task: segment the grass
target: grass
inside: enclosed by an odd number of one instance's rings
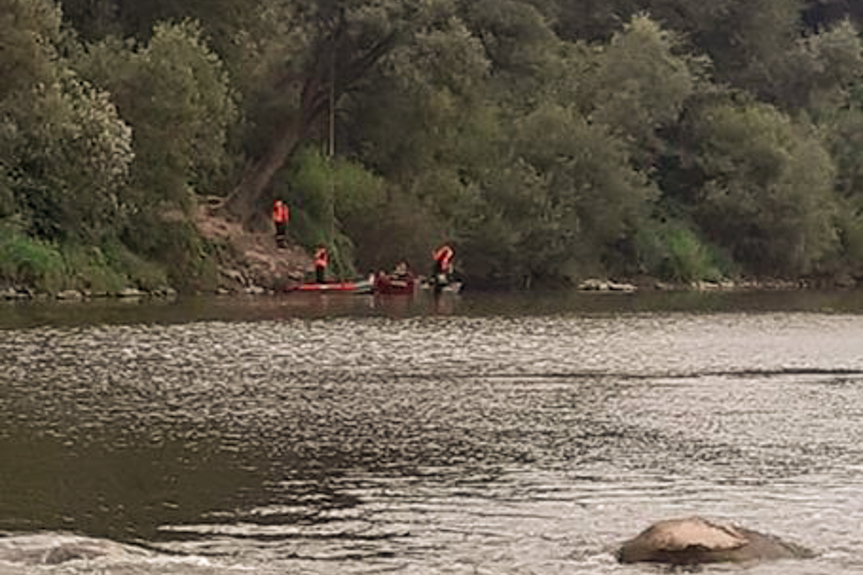
[[[0,228],[0,282],[10,285],[31,287],[40,292],[54,293],[65,287],[66,278],[64,260],[58,249],[52,244],[29,238],[11,229],[5,228]]]
[[[115,293],[127,287],[136,287],[148,291],[163,288],[169,285],[166,271],[163,267],[134,254],[120,242],[107,242],[101,246],[89,246],[76,244],[58,245],[29,237],[11,227],[0,227],[0,285],[28,287],[40,293],[54,294],[67,288],[96,293]]]

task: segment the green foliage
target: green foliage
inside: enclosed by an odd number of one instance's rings
[[[3,80],[0,84],[0,111],[4,99],[19,92],[29,90],[38,82],[48,82],[53,79],[55,72],[54,62],[56,55],[55,43],[59,41],[61,34],[61,14],[58,6],[50,0],[0,0],[0,38],[3,38],[0,56],[0,76]]]
[[[863,101],[856,101],[852,99],[847,106],[833,110],[829,116],[822,116],[820,128],[822,136],[837,169],[836,190],[841,198],[855,198],[863,200]]]
[[[132,286],[147,290],[154,290],[169,285],[167,276],[161,267],[134,254],[117,242],[107,242],[102,248],[77,244],[60,245],[30,238],[10,226],[0,227],[0,284],[31,287],[41,293],[55,293],[63,289],[74,289],[96,293],[115,293],[126,287]]]
[[[14,217],[16,213],[16,206],[14,190],[13,186],[14,182],[10,175],[6,171],[0,163],[0,221]]]
[[[369,172],[360,165],[344,159],[329,160],[313,149],[308,148],[297,156],[283,188],[277,188],[274,195],[287,202],[292,211],[291,234],[311,252],[319,245],[327,245],[330,250],[331,271],[339,277],[351,277],[354,273],[355,250],[352,238],[379,224],[380,210],[386,199],[382,180]]]
[[[459,244],[461,248],[459,258],[462,262],[462,267],[472,284],[493,287],[520,287],[532,278],[536,271],[535,262],[529,261],[529,254],[525,254],[521,249],[523,232],[512,225],[501,213],[489,209],[474,221],[473,225],[463,231]]]
[[[642,158],[642,164],[649,165],[650,153],[659,151],[662,146],[657,131],[674,123],[682,111],[684,102],[694,91],[705,64],[691,57],[676,55],[679,42],[673,35],[645,16],[637,16],[625,27],[623,32],[615,35],[598,57],[597,70],[589,82],[594,84],[590,98],[594,104],[590,116],[593,121],[607,126],[630,143],[632,153]]]
[[[31,286],[42,292],[55,292],[63,288],[64,277],[64,262],[60,253],[53,245],[43,241],[32,239],[8,227],[0,227],[0,282],[11,285]]]
[[[120,271],[111,267],[101,250],[97,248],[78,245],[67,245],[62,248],[61,252],[68,278],[66,284],[66,288],[86,290],[95,293],[116,293],[129,285],[128,277]]]
[[[353,229],[353,237],[357,238],[355,247],[358,269],[367,271],[390,270],[398,262],[405,261],[418,273],[428,274],[431,260],[431,252],[442,225],[430,208],[412,195],[395,189],[389,189],[389,200],[377,209],[357,227]]]
[[[335,226],[334,196],[335,192],[335,179],[326,158],[314,150],[306,150],[298,156],[294,164],[290,180],[290,187],[284,191],[277,191],[277,196],[286,201],[292,210],[301,211],[310,222],[322,232],[318,236],[304,238],[308,247],[325,241],[330,235]]]
[[[706,109],[695,126],[696,139],[701,142],[699,163],[707,179],[697,211],[698,222],[716,242],[728,248],[735,258],[757,274],[788,272],[795,274],[807,273],[835,248],[836,234],[831,222],[835,207],[832,195],[834,168],[828,153],[814,135],[768,105],[742,106],[719,106]]]
[[[528,239],[523,247],[535,262],[547,262],[542,267],[549,272],[561,268],[571,259],[588,261],[601,259],[608,248],[627,237],[639,218],[645,205],[655,196],[655,192],[642,174],[629,167],[629,158],[624,145],[601,126],[589,124],[573,110],[545,106],[514,124],[513,149],[515,165],[522,164],[525,175],[514,181],[533,181],[523,192],[514,192],[517,199],[512,217],[524,218],[530,228],[526,235]]]
[[[522,82],[526,80],[536,87],[530,80],[544,77],[546,73],[556,65],[557,55],[556,51],[560,45],[560,41],[551,28],[548,21],[537,8],[529,3],[510,0],[481,0],[467,4],[465,19],[475,37],[480,39],[493,75],[505,82]],[[498,88],[503,89],[502,84]]]
[[[821,271],[840,275],[845,274],[855,277],[863,277],[863,201],[857,198],[840,200],[836,218],[836,227],[842,250],[834,254],[834,258],[825,265]]]
[[[187,205],[190,200],[190,190],[211,186],[228,164],[225,147],[228,129],[235,121],[237,112],[226,74],[219,59],[206,45],[200,25],[188,22],[157,25],[148,46],[138,49],[110,38],[90,47],[79,65],[85,75],[112,93],[125,119],[133,127],[135,160],[132,169],[134,188],[139,192],[134,202],[139,206],[154,202],[168,201],[178,205]]]
[[[143,260],[155,263],[159,266],[139,267],[140,275],[132,275],[143,287],[164,286],[162,269],[167,269],[167,283],[184,292],[215,289],[218,279],[218,269],[209,245],[201,238],[193,224],[182,217],[181,212],[161,211],[151,209],[139,212],[133,216],[121,239],[123,244],[131,250],[132,254],[116,249],[107,253],[124,267],[133,268]]]
[[[775,82],[794,66],[792,54],[801,29],[800,19],[803,1],[797,0],[755,0],[744,2],[737,0],[715,0],[711,2],[691,2],[687,0],[649,0],[644,8],[648,9],[653,17],[695,44],[694,52],[708,55],[715,66],[716,82],[744,89],[760,96],[773,97],[777,94]]]
[[[1,281],[110,291],[122,285],[156,288],[169,281],[189,291],[214,285],[217,278],[214,254],[189,221],[199,194],[228,196],[227,208],[248,221],[266,216],[273,196],[287,200],[293,212],[288,234],[310,250],[321,243],[330,247],[335,275],[352,275],[355,269],[386,269],[403,258],[424,272],[432,246],[443,240],[456,244],[458,270],[473,282],[509,286],[603,274],[651,273],[679,281],[715,279],[738,271],[760,275],[863,274],[863,139],[863,47],[857,27],[861,13],[851,3],[792,0],[611,0],[591,3],[562,0],[376,0],[186,0],[66,0],[62,10],[53,0],[0,0],[0,205]],[[659,220],[649,216],[659,205],[675,215]],[[333,160],[318,153],[330,143],[337,151]]]
[[[863,44],[856,29],[849,21],[845,20],[826,30],[800,39],[786,57],[785,68],[778,71],[772,84],[773,97],[789,110],[804,109],[814,116],[829,115],[834,111],[842,108],[849,88],[863,77]]]
[[[373,90],[353,96],[344,103],[351,114],[344,129],[359,140],[357,151],[365,161],[386,177],[410,187],[418,175],[459,164],[482,153],[478,146],[489,144],[482,139],[494,137],[488,132],[495,129],[494,122],[483,98],[484,86],[489,76],[489,63],[483,44],[471,33],[466,24],[449,11],[442,9],[443,14],[426,17],[409,41],[394,49],[383,62]]]
[[[358,164],[343,159],[329,160],[313,149],[307,149],[296,158],[289,180],[289,188],[276,194],[292,207],[303,211],[307,217],[316,222],[321,229],[328,230],[352,222],[359,222],[373,213],[383,202],[385,198],[382,181]]]
[[[663,279],[678,282],[688,283],[698,281],[718,281],[729,276],[728,264],[719,254],[717,250],[702,241],[691,229],[678,224],[668,223],[657,230],[658,234],[652,237],[658,240],[658,252],[651,255],[654,260],[658,254],[661,258],[650,271]]]
[[[40,237],[59,240],[76,239],[91,241],[115,230],[122,215],[121,194],[132,159],[130,130],[120,119],[105,93],[96,90],[69,72],[65,72],[57,82],[37,88],[31,95],[30,107],[16,109],[17,114],[11,115],[13,128],[4,132],[0,147],[10,151],[6,172],[11,175],[12,189],[19,209],[29,222],[29,231]]]
[[[338,159],[333,162],[332,170],[334,199],[334,211],[336,219],[340,222],[346,231],[375,217],[377,210],[385,201],[384,181],[367,170],[362,165],[346,160]]]
[[[0,166],[4,211],[8,213],[10,197],[17,213],[31,235],[52,240],[79,240],[92,241],[115,230],[121,221],[121,194],[132,158],[130,129],[120,119],[107,93],[98,90],[79,78],[58,55],[57,44],[61,41],[59,12],[53,4],[39,0],[22,4],[19,0],[5,0],[7,11],[0,10],[0,27],[11,26],[8,36],[4,34],[4,45],[0,65],[9,76],[0,92]]]
[[[108,267],[123,278],[125,285],[130,285],[140,289],[152,291],[171,285],[169,274],[166,270],[172,268],[171,262],[166,260],[164,264],[157,263],[133,252],[125,245],[116,240],[105,242],[100,248],[92,250],[101,267]]]

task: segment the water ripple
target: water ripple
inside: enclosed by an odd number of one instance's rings
[[[0,454],[13,464],[0,468],[0,529],[76,531],[120,541],[143,541],[171,557],[197,558],[192,573],[256,572],[577,573],[625,572],[609,553],[616,542],[662,516],[701,513],[806,540],[827,553],[798,572],[849,572],[860,566],[861,483],[863,392],[863,326],[856,316],[774,313],[755,315],[679,315],[476,317],[358,317],[29,328],[1,332]],[[119,563],[105,569],[113,573],[160,572]],[[182,572],[179,565],[165,563],[165,572]]]

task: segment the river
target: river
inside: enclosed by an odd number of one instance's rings
[[[185,300],[147,303],[115,302],[0,305],[0,558],[0,574],[371,574],[566,574],[655,573],[657,568],[616,564],[614,547],[659,519],[696,514],[765,531],[816,550],[817,558],[748,566],[746,573],[777,575],[863,573],[863,293],[786,292],[737,294],[467,294],[439,300],[333,296]],[[105,555],[40,564],[64,534],[73,534]],[[704,567],[701,573],[728,572],[729,567]]]

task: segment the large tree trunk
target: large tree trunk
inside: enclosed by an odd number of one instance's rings
[[[308,77],[303,84],[299,108],[292,118],[288,118],[275,131],[265,152],[246,169],[240,182],[223,203],[222,210],[233,216],[245,225],[249,226],[258,217],[268,217],[272,198],[267,196],[270,192],[270,185],[274,176],[288,161],[301,144],[306,140],[310,128],[327,108],[327,91],[323,88],[326,84],[317,77]]]
[[[335,48],[340,31],[336,30],[331,38],[321,42],[321,46],[329,46],[329,50],[321,49],[317,51],[318,56],[308,68],[309,73],[302,84],[299,108],[294,116],[277,129],[265,153],[246,169],[241,181],[223,203],[222,209],[237,218],[245,225],[249,225],[258,216],[268,215],[272,198],[267,196],[270,192],[270,184],[275,174],[286,164],[297,149],[307,139],[310,129],[330,107],[334,107],[340,94],[365,74],[393,45],[396,37],[395,33],[391,33],[350,61],[343,72],[336,74]],[[339,80],[336,86],[337,75]]]
[[[262,209],[268,209],[269,199],[265,197],[269,192],[269,186],[276,172],[285,165],[303,139],[302,130],[298,121],[285,123],[274,135],[266,152],[246,169],[240,182],[226,199],[222,206],[224,210],[244,224],[248,224],[252,222]]]

